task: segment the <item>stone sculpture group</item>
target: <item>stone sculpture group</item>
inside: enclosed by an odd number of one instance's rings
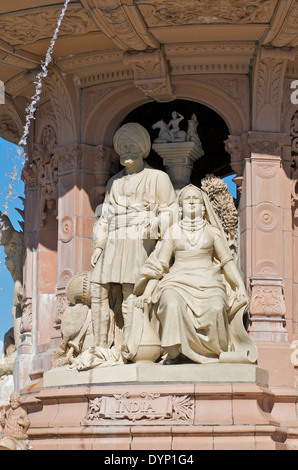
[[[244,318],[248,308],[248,297],[231,245],[231,239],[235,239],[236,209],[229,199],[232,222],[230,229],[226,227],[216,210],[214,198],[208,196],[209,179],[202,181],[202,189],[188,184],[177,195],[166,172],[150,168],[144,161],[151,151],[151,140],[148,131],[136,123],[129,123],[121,127],[115,134],[114,147],[120,157],[120,163],[125,168],[109,180],[100,216],[95,223],[93,231],[94,249],[91,261],[93,270],[79,273],[70,280],[66,291],[70,304],[64,313],[61,326],[63,341],[53,358],[53,366],[66,365],[71,369],[86,370],[96,367],[107,367],[130,362],[157,362],[167,364],[190,362],[196,363],[225,362],[256,363],[257,351],[244,326]],[[184,117],[175,112],[169,139],[172,143],[179,142],[180,134],[179,123]],[[221,200],[225,197],[225,190],[219,183]],[[197,119],[193,116],[193,129],[197,128]],[[220,179],[211,177],[212,184]]]

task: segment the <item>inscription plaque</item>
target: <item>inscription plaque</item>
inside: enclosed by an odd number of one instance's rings
[[[128,392],[119,395],[109,396],[103,396],[90,399],[87,415],[85,420],[85,424],[94,424],[94,422],[108,419],[115,420],[120,420],[127,419],[131,421],[135,421],[143,419],[150,420],[161,419],[168,420],[190,420],[193,414],[193,410],[194,406],[193,402],[189,396],[160,396],[160,394],[151,394],[146,392],[142,393],[138,396],[131,396]]]

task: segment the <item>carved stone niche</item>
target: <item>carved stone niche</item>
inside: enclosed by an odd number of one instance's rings
[[[155,51],[132,53],[125,53],[123,57],[123,61],[125,65],[132,65],[134,74],[134,84],[148,97],[159,102],[167,102],[175,99],[175,93],[171,82],[168,64],[164,53],[160,50],[153,50]]]

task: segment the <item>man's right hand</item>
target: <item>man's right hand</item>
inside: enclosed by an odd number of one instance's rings
[[[103,251],[102,248],[96,248],[93,253],[91,259],[91,264],[93,268],[94,268]]]

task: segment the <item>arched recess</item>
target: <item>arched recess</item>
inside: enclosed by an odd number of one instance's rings
[[[140,90],[135,87],[133,83],[128,83],[122,86],[108,89],[106,94],[101,93],[101,97],[96,106],[86,119],[84,125],[82,135],[84,143],[91,145],[102,145],[112,146],[113,136],[115,132],[121,123],[130,112],[143,104],[151,102]],[[237,102],[231,98],[224,92],[212,85],[194,78],[184,77],[176,78],[173,81],[175,87],[177,99],[184,99],[198,102],[209,107],[219,114],[225,121],[229,129],[230,135],[241,135],[249,129],[249,118]]]
[[[225,149],[225,142],[228,138],[229,133],[229,129],[226,123],[221,116],[209,107],[191,100],[177,99],[168,103],[163,103],[151,102],[143,105],[137,108],[127,115],[123,123],[132,122],[137,122],[144,126],[148,131],[150,135],[152,144],[159,134],[159,129],[154,129],[153,125],[161,119],[167,123],[171,121],[174,110],[185,118],[179,124],[180,129],[187,132],[188,128],[188,123],[192,116],[196,114],[198,121],[198,125],[197,129],[201,142],[205,154],[195,162],[191,174],[191,182],[199,187],[202,178],[207,174],[214,174],[219,177],[224,177],[233,173],[230,164],[230,155]],[[164,170],[162,158],[152,149],[146,161],[151,167]]]

